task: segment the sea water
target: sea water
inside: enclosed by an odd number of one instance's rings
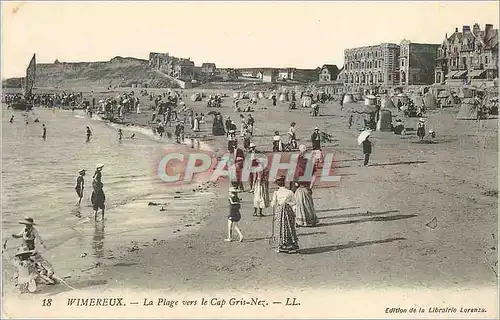
[[[169,146],[169,141],[151,137],[151,130],[138,128],[123,128],[123,139],[119,142],[117,128],[87,117],[82,111],[69,111],[37,109],[29,113],[4,109],[2,111],[2,228],[4,240],[9,238],[8,247],[10,253],[14,253],[20,241],[9,236],[20,231],[24,227],[18,222],[28,215],[33,218],[48,250],[41,250],[42,254],[53,263],[58,274],[71,274],[113,258],[113,253],[117,248],[130,246],[132,241],[143,243],[167,238],[165,227],[192,217],[194,204],[201,206],[210,199],[210,194],[196,194],[168,185],[157,177],[156,170],[165,148]],[[92,189],[92,177],[96,164],[104,164],[102,179],[106,196],[106,212],[104,222],[95,222],[90,201]],[[76,180],[81,169],[86,169],[84,197],[80,207],[75,206],[78,199],[75,190]],[[93,135],[90,142],[86,144],[86,125],[91,128]],[[160,206],[148,206],[149,202],[163,203],[166,210],[160,212]],[[42,123],[47,126],[47,139],[42,140]],[[14,115],[14,123],[9,123],[10,115]],[[33,122],[37,117],[41,122]],[[136,137],[129,138],[134,132]]]

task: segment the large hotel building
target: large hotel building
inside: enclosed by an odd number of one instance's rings
[[[391,43],[384,43],[379,45],[369,46],[344,50],[344,69],[342,73],[343,80],[346,87],[363,86],[393,85],[399,83],[399,46]]]

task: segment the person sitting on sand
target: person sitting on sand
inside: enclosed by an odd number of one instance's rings
[[[273,138],[273,152],[281,152],[282,150],[282,142],[281,137],[279,131],[275,131],[275,134]]]
[[[239,236],[239,242],[243,242],[243,236],[241,231],[239,228],[238,223],[241,219],[241,211],[240,213],[241,205],[240,200],[238,196],[237,190],[232,186],[229,190],[229,205],[228,226],[228,237],[224,241],[228,242],[232,242],[232,232],[233,226]]]
[[[34,251],[32,259],[35,262],[40,264],[45,269],[47,278],[51,279],[54,274],[53,267],[40,253],[36,252],[36,242],[37,240],[42,248],[47,249],[38,231],[34,226],[34,219],[30,217],[26,217],[18,223],[26,225],[22,231],[17,234],[12,234],[12,238],[22,239],[22,245],[28,249]],[[7,241],[4,242],[4,249],[6,246]]]

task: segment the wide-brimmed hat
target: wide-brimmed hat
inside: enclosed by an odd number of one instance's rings
[[[81,174],[86,173],[86,170],[84,169],[81,170],[77,173]]]
[[[36,225],[36,223],[34,223],[34,219],[30,217],[25,217],[24,220],[18,222],[21,224],[30,225]]]
[[[238,192],[236,188],[234,187],[230,187],[229,189],[229,193],[237,193]]]
[[[282,176],[278,177],[275,181],[275,183],[284,182],[286,178],[285,176]]]
[[[250,143],[249,148],[255,148],[256,146],[254,143]]]
[[[315,127],[314,130],[319,130],[319,128],[317,127]]]
[[[18,248],[16,253],[15,256],[21,256],[19,255],[29,254],[31,255],[35,253],[35,250],[31,250],[27,247],[26,246],[22,246]]]
[[[305,152],[307,149],[308,148],[304,145],[299,145],[299,148],[298,148],[300,152]]]
[[[104,164],[98,164],[97,166],[96,164],[96,169],[102,169],[104,166]]]
[[[275,131],[275,135],[279,135],[279,131]]]

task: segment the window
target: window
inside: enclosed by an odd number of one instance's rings
[[[388,81],[391,81],[391,77],[392,79],[391,75],[388,75]]]
[[[404,67],[405,66],[405,62],[403,58],[401,61],[401,67]]]
[[[485,58],[485,64],[488,64],[488,56],[483,57]]]

